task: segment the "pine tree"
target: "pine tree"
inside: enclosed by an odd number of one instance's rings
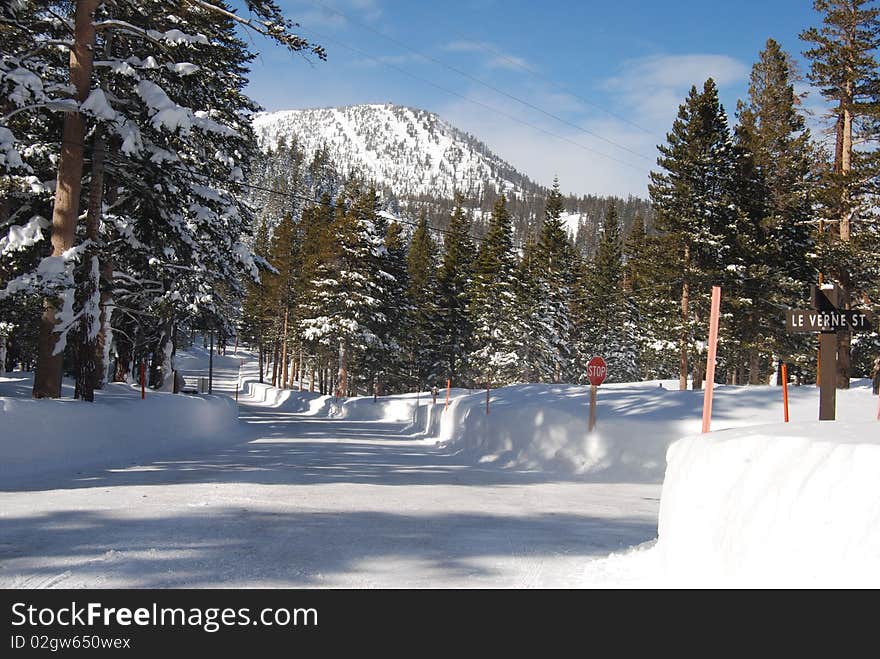
[[[738,271],[738,254],[734,248],[741,212],[736,203],[736,159],[726,114],[719,101],[717,86],[710,78],[699,93],[695,86],[681,107],[665,144],[659,147],[661,155],[658,161],[662,171],[651,173],[650,195],[655,209],[656,227],[668,242],[669,256],[676,265],[676,281],[679,287],[681,305],[676,330],[679,346],[679,377],[681,389],[686,389],[690,362],[697,349],[697,340],[704,335],[708,317],[709,295],[713,284],[723,283],[730,274]],[[694,364],[694,387],[701,386],[701,365]]]
[[[520,373],[521,333],[517,314],[516,277],[516,258],[513,250],[511,217],[506,206],[506,198],[502,195],[494,206],[486,236],[480,246],[474,268],[474,279],[471,287],[470,314],[474,326],[472,362],[479,365],[481,380],[490,383],[513,383]]]
[[[77,354],[77,395],[89,401],[102,379],[114,309],[137,313],[136,342],[129,336],[118,343],[139,344],[123,348],[125,364],[132,360],[131,349],[160,356],[158,372],[164,380],[170,370],[177,313],[187,312],[191,319],[211,316],[216,324],[228,325],[241,289],[241,272],[256,273],[253,258],[241,240],[249,233],[250,212],[232,188],[243,178],[254,144],[248,116],[257,107],[242,94],[249,53],[236,34],[236,23],[265,35],[295,52],[309,50],[323,58],[323,50],[296,36],[290,23],[271,0],[250,1],[251,18],[244,19],[227,10],[223,3],[201,2],[184,6],[171,0],[88,2],[16,3],[14,20],[4,25],[29,37],[7,41],[16,50],[4,51],[0,87],[12,90],[21,124],[60,126],[46,115],[64,111],[63,126],[54,134],[56,148],[42,151],[41,157],[58,156],[51,230],[53,254],[33,269],[10,273],[0,297],[37,292],[46,296],[33,394],[37,398],[59,396],[64,354]],[[12,155],[20,138],[4,126],[0,140],[4,166],[32,165]],[[32,215],[26,220],[31,236],[49,226]],[[64,41],[73,55],[59,65]],[[65,348],[74,332],[80,349]],[[111,300],[109,290],[122,291],[122,299]],[[110,212],[102,216],[105,189]],[[12,209],[12,213],[27,212],[28,205]],[[76,224],[82,214],[86,225]]]
[[[329,240],[324,257],[316,269],[316,278],[311,282],[312,294],[304,309],[301,324],[304,340],[319,343],[325,350],[338,350],[337,396],[346,396],[356,388],[356,379],[350,379],[352,364],[374,371],[378,363],[373,356],[372,361],[364,362],[367,350],[379,351],[387,347],[387,318],[382,308],[390,281],[379,267],[385,251],[385,226],[378,214],[378,199],[374,189],[363,190],[355,179],[346,186],[343,200],[338,200],[334,219],[329,231]],[[359,373],[363,382],[376,372]]]
[[[624,289],[633,307],[638,331],[636,335],[637,361],[640,366],[642,379],[659,379],[672,377],[677,373],[678,364],[674,357],[677,345],[669,339],[674,336],[674,324],[669,321],[675,318],[676,307],[675,303],[676,293],[668,257],[661,238],[649,233],[641,216],[637,214],[624,244]]]
[[[576,257],[574,247],[563,223],[564,202],[557,179],[547,198],[537,251],[535,272],[538,276],[541,303],[546,310],[544,319],[547,329],[544,338],[546,353],[540,361],[545,365],[539,374],[544,381],[557,383],[574,378],[574,356],[571,313],[570,305],[575,276],[574,270]]]
[[[403,227],[399,222],[391,221],[385,230],[384,250],[379,252],[379,276],[383,283],[384,294],[380,306],[379,322],[374,330],[380,341],[370,350],[368,372],[373,373],[377,393],[383,393],[387,390],[396,391],[406,391],[411,383],[407,377],[407,360],[405,354],[405,347],[412,336],[412,329],[407,320],[412,317],[413,304],[409,296],[410,287],[407,259],[407,242]]]
[[[426,213],[422,210],[407,253],[408,293],[412,307],[409,317],[409,329],[407,341],[412,373],[418,387],[442,377],[438,342],[443,340],[440,333],[440,321],[437,301],[439,297],[437,273],[437,247],[430,232]]]
[[[595,258],[586,271],[586,282],[582,289],[588,292],[589,298],[583,303],[586,311],[584,322],[585,328],[580,338],[579,351],[579,361],[582,367],[579,380],[586,381],[585,367],[591,357],[597,355],[604,357],[609,367],[609,382],[628,382],[640,380],[641,375],[637,361],[638,350],[636,343],[633,307],[624,290],[625,272],[623,258],[623,246],[620,223],[615,204],[611,203],[607,209]]]
[[[844,307],[848,308],[866,292],[861,282],[872,279],[862,268],[864,261],[857,250],[866,241],[876,245],[876,239],[860,220],[871,214],[873,201],[869,193],[880,172],[880,159],[877,155],[877,145],[880,138],[880,105],[878,100],[880,85],[877,52],[880,47],[880,10],[873,0],[814,0],[814,9],[822,14],[823,27],[807,29],[800,37],[812,46],[804,54],[810,63],[809,79],[829,102],[837,104],[833,112],[837,134],[834,164],[825,171],[822,182],[822,216],[831,229],[820,238],[822,274],[841,286]],[[848,389],[851,375],[851,334],[843,331],[838,333],[837,388]],[[857,237],[863,231],[870,235]]]
[[[738,244],[746,269],[736,298],[745,301],[738,312],[737,333],[752,384],[758,384],[770,369],[773,356],[793,357],[804,350],[804,337],[788,334],[779,320],[781,307],[797,307],[807,297],[810,282],[815,280],[815,271],[809,255],[814,251],[810,222],[812,218],[812,151],[809,132],[798,109],[799,99],[794,90],[795,79],[790,58],[771,38],[752,70],[748,102],[739,104],[739,124],[735,132],[740,161],[737,176],[741,190],[739,203],[748,218],[740,227]]]
[[[443,375],[451,379],[453,386],[463,386],[471,383],[470,353],[472,348],[473,326],[470,314],[470,291],[473,278],[476,252],[470,233],[470,223],[463,207],[463,198],[457,194],[454,209],[444,241],[444,251],[438,277],[439,303],[438,315],[439,335],[442,348]]]

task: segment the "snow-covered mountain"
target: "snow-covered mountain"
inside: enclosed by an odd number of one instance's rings
[[[451,198],[456,190],[471,196],[480,191],[487,182],[508,193],[542,193],[543,189],[498,156],[476,138],[456,128],[432,112],[387,103],[383,105],[359,105],[337,108],[294,110],[260,113],[255,116],[253,124],[262,147],[266,150],[274,147],[281,137],[289,141],[293,135],[308,159],[320,148],[326,147],[332,162],[345,174],[357,170],[368,179],[389,187],[402,197],[429,195],[434,197]]]

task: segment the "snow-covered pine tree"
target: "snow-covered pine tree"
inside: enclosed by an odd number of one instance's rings
[[[367,350],[382,350],[383,344],[379,333],[387,327],[387,318],[383,313],[382,305],[387,296],[388,278],[381,273],[380,266],[386,251],[384,244],[384,225],[378,215],[378,200],[374,189],[364,190],[358,181],[352,180],[347,184],[342,197],[336,201],[337,208],[329,233],[325,256],[316,268],[316,278],[311,282],[312,290],[301,324],[304,339],[318,344],[326,350],[337,350],[338,360],[336,394],[344,397],[354,390],[355,382],[350,379],[352,365],[363,359]],[[362,380],[369,374],[360,373]]]
[[[469,356],[472,348],[473,326],[470,310],[470,295],[474,272],[474,262],[476,258],[476,250],[470,234],[471,224],[463,208],[463,197],[456,194],[455,205],[444,240],[442,261],[438,274],[439,301],[438,306],[438,334],[441,345],[442,375],[451,379],[453,386],[464,386],[473,382]]]
[[[552,332],[551,316],[548,300],[549,288],[539,271],[536,241],[529,239],[523,249],[522,257],[517,265],[515,278],[516,312],[517,324],[513,327],[517,334],[514,341],[519,347],[518,361],[520,366],[518,380],[525,382],[549,381],[541,377],[553,370]]]
[[[656,218],[655,225],[671,249],[668,255],[676,265],[676,279],[679,286],[680,307],[676,331],[679,344],[679,380],[682,391],[687,388],[689,365],[693,363],[694,387],[702,387],[702,363],[694,358],[701,352],[699,348],[706,333],[711,287],[738,273],[737,253],[733,249],[741,213],[736,203],[736,159],[726,113],[720,103],[716,84],[710,78],[700,92],[693,86],[674,123],[665,144],[660,146],[659,171],[652,172],[649,190]]]
[[[513,246],[511,218],[506,207],[506,198],[502,195],[495,204],[489,224],[488,232],[481,244],[474,266],[474,277],[470,292],[470,315],[473,325],[473,348],[470,359],[479,372],[481,382],[510,384],[517,381],[521,372],[520,356],[522,349],[521,319],[517,315],[516,272],[517,264]]]
[[[108,211],[117,217],[100,217],[115,235],[103,236],[103,242],[140,252],[129,259],[137,273],[120,271],[125,278],[123,307],[117,304],[117,311],[145,319],[144,309],[154,304],[162,314],[176,306],[182,293],[165,287],[172,269],[188,269],[190,316],[230,317],[229,297],[237,294],[242,270],[254,272],[253,260],[238,238],[247,231],[248,214],[232,187],[242,177],[253,140],[247,115],[254,105],[241,94],[249,53],[235,34],[234,24],[243,24],[297,51],[310,49],[320,57],[324,52],[296,36],[276,5],[268,0],[250,1],[251,19],[241,19],[220,2],[127,1],[66,3],[25,3],[12,29],[26,30],[29,39],[4,62],[5,70],[41,96],[36,103],[22,102],[16,110],[33,115],[49,110],[66,111],[61,135],[52,228],[54,254],[31,271],[15,272],[7,279],[3,297],[30,288],[48,294],[34,390],[35,398],[59,396],[63,348],[76,318],[91,319],[82,325],[95,329],[95,272],[113,274],[103,249],[96,269],[92,257],[79,269],[81,281],[91,280],[76,301],[72,292],[74,263],[96,242],[77,235],[77,219],[84,205],[84,173],[97,183],[94,170],[101,141],[105,142]],[[170,363],[169,336],[175,329],[171,318],[163,314],[158,327],[138,327],[141,352],[161,350],[165,376]],[[66,49],[73,51],[68,69],[72,86],[45,62],[27,71],[14,60],[31,53],[63,55]],[[17,137],[10,131],[1,142],[14,148]],[[81,376],[78,389],[87,397],[87,377]],[[177,244],[164,242],[162,233],[173,234]],[[197,73],[200,85],[182,79]],[[164,230],[152,234],[148,229],[164,225]],[[97,202],[98,215],[105,205]]]
[[[409,300],[412,306],[409,318],[406,344],[408,348],[413,384],[420,387],[438,380],[442,377],[442,367],[440,363],[440,344],[443,339],[440,333],[441,326],[438,310],[439,289],[438,284],[437,246],[431,234],[426,212],[422,211],[419,216],[418,223],[411,240],[407,256],[408,288]]]
[[[822,17],[822,27],[807,29],[800,37],[811,46],[804,54],[810,62],[809,79],[821,92],[827,101],[834,104],[833,117],[837,134],[834,162],[825,168],[820,187],[821,216],[828,225],[828,231],[819,237],[820,269],[825,279],[835,281],[841,288],[844,305],[864,304],[874,274],[858,248],[877,246],[876,228],[864,220],[875,214],[876,198],[871,195],[880,176],[880,156],[877,148],[880,141],[880,76],[877,53],[880,48],[880,9],[874,0],[814,0],[813,7]],[[838,335],[837,388],[849,389],[851,374],[851,334],[842,330]]]
[[[670,378],[677,374],[678,364],[675,324],[677,303],[674,268],[666,256],[670,250],[664,247],[665,239],[648,233],[641,215],[636,217],[624,244],[624,266],[625,289],[635,311],[637,361],[640,365],[642,379]]]
[[[336,246],[332,234],[335,214],[334,207],[330,196],[326,194],[319,199],[319,203],[304,209],[301,221],[304,229],[302,267],[297,284],[297,315],[299,336],[308,355],[304,367],[309,376],[310,390],[320,387],[322,395],[326,390],[323,375],[334,357],[332,342],[323,341],[325,323],[313,323],[313,319],[325,317],[324,303],[320,295],[329,287],[324,281],[333,273],[329,263],[335,258]]]
[[[564,209],[564,202],[557,179],[553,186],[547,198],[536,254],[536,272],[541,290],[541,303],[545,311],[543,323],[546,327],[546,334],[542,342],[547,352],[541,360],[544,366],[540,372],[541,381],[558,383],[575,378],[573,332],[571,314],[571,298],[575,275],[576,256],[574,246],[561,220]]]
[[[578,350],[581,371],[578,376],[581,382],[586,382],[586,365],[592,356],[602,356],[608,365],[610,382],[630,382],[640,380],[641,374],[637,359],[637,351],[634,307],[624,288],[623,244],[619,218],[615,204],[611,203],[608,207],[594,260],[586,269],[586,284],[580,289],[587,292],[589,298],[583,302],[586,312]]]
[[[738,104],[739,124],[735,132],[739,161],[737,178],[741,189],[739,204],[746,213],[747,221],[742,223],[738,236],[738,246],[745,268],[738,297],[743,302],[734,321],[743,358],[730,366],[748,373],[748,383],[757,384],[766,381],[774,357],[802,360],[810,341],[809,336],[788,334],[779,320],[782,307],[795,308],[807,299],[810,283],[815,281],[816,272],[810,256],[815,251],[811,225],[813,191],[812,168],[813,152],[805,120],[799,111],[800,100],[793,89],[796,81],[790,58],[773,39],[769,39],[752,70],[748,102]]]
[[[408,245],[402,223],[391,220],[385,230],[384,253],[380,253],[378,268],[380,278],[384,280],[384,295],[381,302],[381,322],[375,330],[381,342],[378,348],[370,351],[371,362],[367,371],[373,373],[377,393],[383,394],[389,391],[408,391],[413,382],[409,375],[409,366],[406,351],[407,342],[412,340],[415,328],[410,322],[414,307],[409,294],[412,289],[409,278],[408,263]]]

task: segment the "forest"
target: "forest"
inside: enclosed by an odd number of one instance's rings
[[[315,60],[324,59],[324,49],[297,36],[293,25],[270,1],[250,2],[251,20],[234,15],[223,2],[4,2],[0,75],[0,369],[35,370],[34,398],[59,397],[62,375],[75,378],[77,397],[90,401],[106,381],[132,381],[138,364],[148,364],[150,387],[173,387],[173,355],[197,333],[215,332],[221,344],[238,339],[260,351],[262,377],[281,387],[300,386],[339,396],[407,391],[431,385],[498,386],[520,382],[583,383],[586,363],[593,354],[606,357],[612,382],[677,377],[682,388],[702,386],[711,287],[723,287],[719,379],[732,384],[767,384],[781,361],[804,383],[816,380],[816,338],[785,332],[785,309],[809,306],[811,285],[835,282],[847,308],[876,312],[880,298],[880,256],[876,201],[880,176],[880,82],[876,56],[880,38],[878,11],[867,0],[816,0],[817,25],[801,34],[808,69],[803,80],[790,55],[772,38],[755,58],[747,93],[729,117],[713,80],[695,81],[661,146],[647,201],[565,197],[561,180],[546,193],[515,196],[491,188],[480,198],[403,200],[357,175],[342,175],[326,155],[296,160],[296,143],[276,146],[293,154],[286,159],[261,153],[248,119],[259,107],[243,93],[252,54],[240,30],[255,31]],[[867,374],[880,351],[880,334],[838,335],[838,387]],[[811,133],[799,90],[805,81],[820,91],[828,107],[822,134]],[[571,237],[561,222],[565,212],[589,208],[597,221]]]

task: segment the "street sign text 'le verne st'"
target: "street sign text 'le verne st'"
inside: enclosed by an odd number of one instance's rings
[[[837,333],[869,331],[873,329],[873,319],[869,314],[840,308],[840,289],[831,283],[820,286],[814,286],[812,292],[812,310],[786,310],[786,325],[788,333],[820,333],[819,372],[820,400],[819,420],[834,420],[836,416],[837,356]]]

